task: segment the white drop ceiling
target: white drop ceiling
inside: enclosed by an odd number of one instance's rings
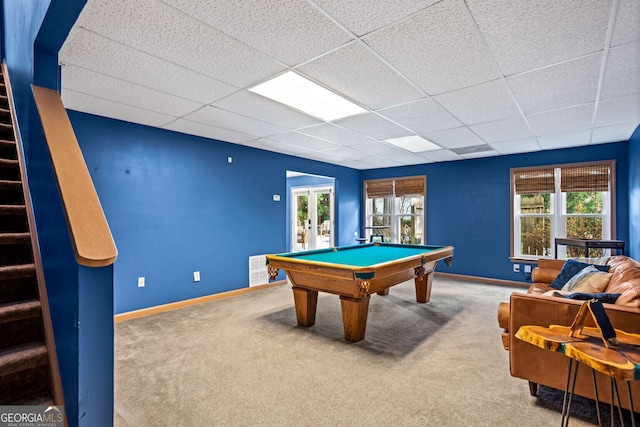
[[[428,163],[626,141],[640,123],[640,0],[537,0],[525,1],[491,0],[252,0],[89,0],[58,55],[62,68],[62,100],[68,109],[360,169]],[[328,123],[248,91],[251,87],[291,69],[365,108],[367,112]],[[417,135],[435,143],[440,148],[418,153],[389,144],[384,140]]]

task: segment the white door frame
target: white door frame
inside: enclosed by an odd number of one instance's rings
[[[317,241],[318,233],[316,197],[318,193],[330,193],[330,208],[329,213],[330,217],[329,240],[329,247],[334,246],[334,213],[335,209],[334,204],[334,186],[322,185],[324,186],[296,187],[291,187],[291,222],[290,226],[291,236],[291,251],[297,251],[297,226],[298,228],[297,219],[297,207],[298,196],[307,194],[308,198],[308,215],[307,224],[303,225],[307,228],[307,246],[302,250],[318,249],[321,243]]]

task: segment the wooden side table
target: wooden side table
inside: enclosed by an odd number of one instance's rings
[[[614,402],[617,402],[618,413],[621,423],[623,423],[620,396],[618,389],[618,380],[625,381],[627,388],[632,426],[636,427],[631,386],[631,381],[640,380],[640,334],[632,334],[612,328],[607,319],[601,318],[604,311],[602,304],[596,301],[588,301],[583,304],[572,327],[553,325],[549,327],[533,326],[522,326],[516,334],[517,338],[547,350],[562,353],[568,357],[569,365],[562,410],[561,427],[568,425],[571,405],[579,364],[591,367],[598,420],[601,426],[601,417],[599,407],[599,399],[595,372],[600,372],[611,379],[611,426],[614,421]],[[591,314],[596,322],[597,327],[583,327],[587,314]]]

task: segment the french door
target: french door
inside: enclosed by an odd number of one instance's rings
[[[292,194],[291,237],[292,235],[291,248],[292,251],[301,251],[306,250],[328,248],[334,246],[333,193],[333,187],[310,187],[308,188],[292,188]]]

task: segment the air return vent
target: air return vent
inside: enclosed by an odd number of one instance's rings
[[[257,255],[249,257],[249,286],[254,286],[268,283],[268,270],[266,264],[266,255]]]

